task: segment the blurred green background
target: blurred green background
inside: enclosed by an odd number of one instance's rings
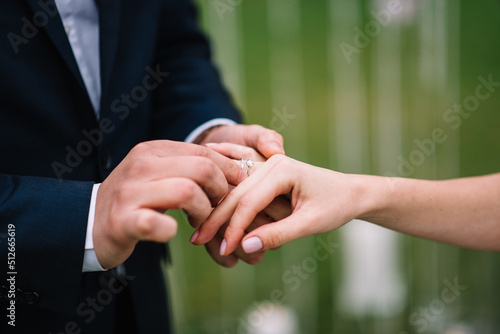
[[[412,178],[441,179],[498,172],[500,168],[500,87],[492,87],[483,101],[473,97],[480,77],[500,82],[500,1],[416,0],[199,0],[200,21],[213,43],[215,58],[228,88],[247,121],[275,129],[284,136],[288,156],[316,165],[345,172],[403,176]],[[203,249],[187,243],[193,229],[180,217],[179,235],[171,242],[173,264],[168,271],[173,310],[178,333],[274,333],[379,333],[383,334],[430,333],[500,333],[500,254],[466,250],[397,234],[364,222],[354,222],[330,234],[302,239],[268,253],[262,263],[252,266],[242,263],[231,269],[219,268]],[[425,148],[421,147],[437,128],[443,131],[446,141]],[[471,111],[459,116],[448,109],[465,103]]]

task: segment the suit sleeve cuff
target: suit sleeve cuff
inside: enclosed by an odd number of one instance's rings
[[[233,125],[237,124],[236,122],[230,119],[224,118],[217,118],[206,122],[202,124],[196,128],[188,135],[184,141],[188,143],[193,143],[202,133],[211,128],[216,126],[227,125]]]
[[[102,271],[106,271],[100,264],[98,260],[94,249],[93,236],[93,230],[94,224],[96,203],[97,193],[101,184],[100,183],[93,186],[90,204],[89,211],[87,227],[86,233],[85,248],[82,272]]]

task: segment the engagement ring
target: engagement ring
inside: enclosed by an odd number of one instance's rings
[[[240,163],[240,167],[245,171],[248,176],[249,174],[249,167],[251,167],[255,164],[254,163],[252,160],[248,159],[241,158]]]

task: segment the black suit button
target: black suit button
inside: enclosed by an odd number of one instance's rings
[[[102,148],[100,154],[100,160],[101,166],[103,170],[109,170],[111,167],[111,162],[112,164],[111,157],[111,156],[108,150],[104,148]]]
[[[39,295],[35,292],[26,292],[22,294],[21,300],[24,302],[30,305],[35,304],[39,299]]]

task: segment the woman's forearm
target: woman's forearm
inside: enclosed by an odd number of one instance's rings
[[[500,251],[500,173],[486,176],[440,181],[431,181],[395,178],[363,176],[365,186],[362,193],[369,198],[369,204],[359,218],[363,219],[394,230],[420,237],[463,247],[484,250]]]

